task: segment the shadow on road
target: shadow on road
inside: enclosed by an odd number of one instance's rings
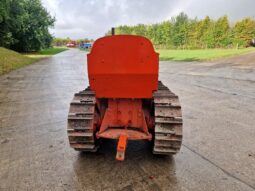
[[[173,157],[169,156],[156,156],[152,154],[152,147],[151,143],[144,141],[145,142],[137,141],[129,141],[126,153],[125,160],[122,162],[115,160],[117,142],[113,140],[103,140],[100,149],[95,153],[79,153],[77,159],[74,163],[74,168],[79,181],[83,187],[89,187],[94,181],[98,182],[98,188],[116,188],[122,190],[131,190],[134,188],[142,188],[138,185],[147,185],[149,190],[160,190],[160,182],[166,178],[169,185],[173,188],[177,185],[177,182],[175,174],[175,161]]]

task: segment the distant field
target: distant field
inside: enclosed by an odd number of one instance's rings
[[[247,53],[254,51],[255,53],[255,48],[244,48],[242,49],[208,49],[188,50],[156,50],[159,54],[160,52],[160,60],[166,60],[185,61],[192,61],[211,60],[226,57],[244,54]]]
[[[53,55],[61,52],[67,50],[66,48],[51,48],[42,50],[38,52],[32,53],[21,54],[11,50],[4,48],[0,47],[0,75],[7,73],[11,71],[22,67],[33,63],[43,58],[52,56]]]

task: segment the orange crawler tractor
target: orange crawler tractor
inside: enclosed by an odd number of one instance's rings
[[[71,147],[79,151],[95,152],[98,148],[100,139],[118,139],[116,160],[124,160],[125,152],[128,140],[146,140],[154,142],[153,153],[161,155],[170,155],[175,154],[180,150],[182,138],[182,120],[181,107],[177,96],[172,92],[158,80],[159,62],[159,56],[154,50],[152,43],[147,39],[141,36],[121,35],[102,37],[94,42],[91,52],[87,55],[88,67],[89,87],[82,91],[75,94],[70,106],[68,118],[68,136]]]

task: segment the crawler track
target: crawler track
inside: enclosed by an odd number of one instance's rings
[[[70,106],[68,117],[68,125],[67,129],[70,146],[76,150],[81,151],[86,151],[95,152],[97,149],[95,142],[94,130],[95,108],[96,101],[95,97],[95,93],[88,88],[85,90],[75,94]]]
[[[180,150],[182,141],[182,119],[181,108],[178,97],[159,81],[158,86],[158,91],[155,92],[153,96],[154,97],[155,113],[155,133],[153,151],[154,154],[169,155],[176,154]]]

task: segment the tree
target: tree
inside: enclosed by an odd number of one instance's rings
[[[120,26],[116,28],[117,34],[128,34],[139,35],[144,36],[150,39],[157,48],[223,48],[227,48],[233,46],[233,44],[237,44],[241,46],[248,46],[251,40],[255,38],[255,20],[250,18],[243,19],[242,21],[237,22],[232,29],[229,24],[228,17],[226,16],[221,17],[215,21],[208,16],[201,20],[196,19],[191,19],[184,13],[180,13],[177,17],[173,17],[170,21],[166,21],[161,23],[146,25],[141,24],[133,26]],[[107,32],[110,34],[110,31]]]
[[[206,16],[205,19],[204,19],[199,22],[198,21],[197,35],[199,48],[214,48],[215,46],[214,34],[214,30],[215,24],[213,20],[211,20],[209,16]]]
[[[173,44],[172,39],[173,41],[171,34],[171,30],[172,32],[173,27],[172,23],[170,21],[167,21],[160,23],[158,27],[159,35],[159,44],[164,45],[164,47],[168,47],[166,48],[172,47],[172,42]]]
[[[251,40],[255,38],[255,21],[253,19],[249,18],[246,18],[236,23],[233,29],[233,43],[238,45],[241,46],[248,46]]]
[[[25,13],[23,16],[23,22],[21,31],[20,31],[15,35],[18,37],[19,41],[16,43],[12,45],[12,48],[19,51],[35,51],[40,49],[43,48],[49,47],[52,40],[52,37],[49,32],[48,29],[49,26],[53,26],[55,19],[51,17],[44,7],[42,5],[40,0],[25,0],[24,7]]]
[[[146,28],[144,24],[139,24],[135,26],[132,28],[132,33],[131,34],[142,36],[146,36]]]
[[[198,45],[198,41],[199,37],[198,36],[198,31],[197,33],[198,29],[197,30],[198,26],[198,23],[197,18],[196,18],[192,20],[191,19],[189,24],[188,39],[189,39],[188,42],[187,46],[190,48],[196,48],[200,47]]]
[[[116,34],[132,34],[132,27],[130,27],[126,25],[122,26],[119,26],[116,30]]]
[[[9,48],[11,44],[17,42],[13,34],[16,31],[20,29],[20,24],[19,24],[21,17],[22,13],[22,6],[20,2],[16,0],[17,1],[13,0],[11,1],[9,0],[1,0],[0,3],[0,46],[6,47]]]
[[[1,33],[0,42],[0,46],[2,46],[13,49],[19,51],[35,51],[40,49],[45,48],[50,46],[52,41],[52,37],[47,29],[54,24],[55,19],[51,17],[47,11],[42,5],[40,0],[1,0],[0,17],[0,35]]]
[[[195,31],[194,29],[196,36],[195,34],[196,43],[196,47],[201,48],[206,48],[211,47],[214,45],[210,43],[213,37],[213,22],[208,15],[204,19],[198,22],[197,23]]]
[[[188,17],[185,13],[181,12],[177,17],[172,19],[173,25],[172,35],[173,39],[173,44],[177,47],[186,45],[188,41],[188,37],[189,21]]]
[[[215,22],[214,33],[214,38],[216,47],[225,47],[229,44],[231,43],[229,39],[230,39],[230,29],[229,25],[228,18],[227,16],[224,16],[220,18]]]

